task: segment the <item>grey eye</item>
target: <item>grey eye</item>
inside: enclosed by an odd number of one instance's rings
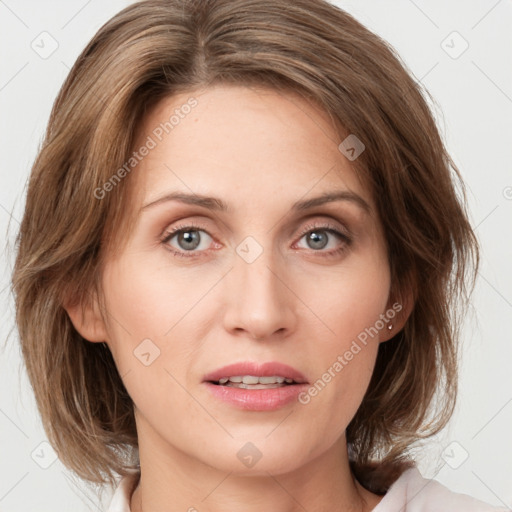
[[[203,230],[197,229],[185,228],[175,232],[166,239],[164,243],[169,243],[174,248],[188,252],[198,249],[203,250],[207,248],[211,244],[212,238]],[[176,244],[171,242],[176,238]]]

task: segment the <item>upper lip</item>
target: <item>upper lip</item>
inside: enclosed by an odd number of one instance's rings
[[[236,376],[280,376],[285,378],[292,379],[297,383],[308,383],[303,374],[291,366],[277,362],[269,362],[261,363],[246,361],[228,365],[218,369],[206,375],[203,380],[213,382],[217,382],[222,378],[226,378]]]

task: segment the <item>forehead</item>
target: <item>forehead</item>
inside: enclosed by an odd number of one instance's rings
[[[145,144],[152,147],[141,161],[137,174],[137,186],[140,201],[147,202],[166,192],[176,191],[225,197],[229,203],[241,207],[249,201],[262,207],[278,197],[289,203],[333,188],[352,191],[372,202],[352,165],[338,149],[341,139],[327,113],[298,94],[265,88],[228,85],[219,85],[175,95],[163,99],[149,111],[140,127],[136,148]]]

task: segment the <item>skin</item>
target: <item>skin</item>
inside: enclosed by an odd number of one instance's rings
[[[146,117],[139,133],[139,143],[193,95],[199,103],[142,161],[130,177],[136,185],[132,209],[138,220],[120,250],[107,256],[102,282],[107,315],[101,315],[97,304],[84,312],[78,307],[67,310],[76,328],[91,342],[106,341],[134,404],[142,478],[131,499],[131,510],[148,512],[197,510],[215,512],[267,510],[289,511],[371,511],[383,498],[364,489],[349,471],[345,430],[360,405],[372,374],[379,344],[386,341],[402,327],[406,315],[394,317],[392,330],[383,329],[306,405],[295,402],[275,411],[243,411],[213,398],[202,382],[204,375],[226,364],[242,361],[280,361],[296,368],[313,384],[350,347],[353,340],[391,307],[389,266],[383,233],[371,196],[339,149],[340,139],[324,111],[294,94],[237,86],[215,86],[162,100]],[[167,200],[142,208],[174,190],[218,197],[230,207],[230,214],[200,207]],[[351,191],[368,203],[368,210],[351,200],[334,201],[305,211],[291,212],[292,203],[336,190]],[[164,243],[165,234],[173,227],[187,227],[191,223],[199,225],[200,244],[189,257],[175,256],[170,249],[191,254],[178,235]],[[251,264],[240,257],[234,249],[250,235],[264,251]],[[133,353],[146,338],[160,349],[160,355],[147,367]],[[263,454],[253,468],[246,468],[236,454],[249,441]],[[319,248],[306,236],[313,222],[327,244]],[[329,227],[350,235],[351,242],[322,230]],[[327,255],[340,247],[340,253]]]

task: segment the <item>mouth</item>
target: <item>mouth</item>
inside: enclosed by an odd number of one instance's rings
[[[233,376],[221,378],[219,380],[207,381],[213,384],[221,386],[243,389],[269,389],[285,387],[299,383],[292,379],[282,376],[264,376],[245,375],[241,376]]]
[[[246,389],[268,389],[285,387],[300,384],[306,384],[307,380],[303,374],[291,366],[277,362],[270,362],[260,363],[248,361],[228,365],[218,369],[208,374],[204,377],[203,382],[207,382],[219,386]]]
[[[289,365],[275,362],[260,363],[252,362],[243,362],[229,365],[219,369],[205,376],[203,383],[214,398],[231,407],[248,411],[274,411],[290,405],[297,401],[299,396],[308,386],[308,382],[303,374]]]

